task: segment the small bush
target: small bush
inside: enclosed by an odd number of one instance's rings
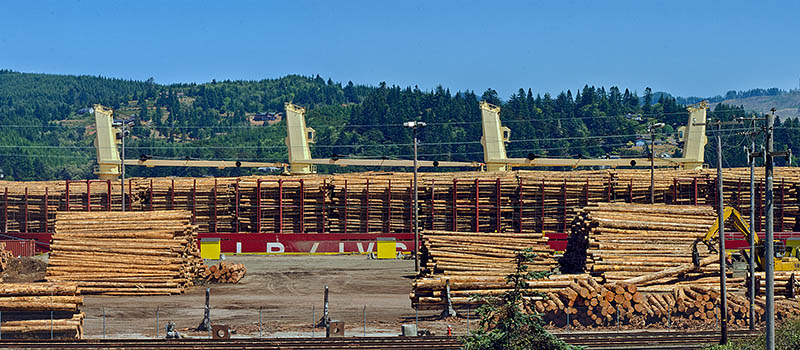
[[[477,310],[481,319],[480,324],[480,329],[462,338],[465,350],[527,350],[531,349],[554,350],[565,350],[580,349],[564,342],[548,332],[542,326],[541,316],[535,313],[531,314],[524,312],[526,300],[523,296],[528,288],[527,280],[544,277],[544,273],[528,272],[527,263],[532,261],[535,255],[530,249],[517,254],[515,272],[507,276],[506,280],[514,286],[511,290],[499,296],[482,299],[486,303]]]

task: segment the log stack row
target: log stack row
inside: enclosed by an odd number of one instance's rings
[[[703,206],[679,206],[656,204],[598,203],[583,208],[573,220],[567,250],[560,260],[562,271],[570,273],[588,272],[608,283],[623,281],[692,263],[692,243],[698,238],[703,237],[716,219],[714,208]],[[718,279],[719,264],[715,262],[696,270],[687,271],[679,276],[667,276],[642,283],[646,290],[671,290],[673,284],[713,285]],[[697,249],[703,258],[711,255],[703,244],[699,244]],[[744,281],[741,279],[731,279],[731,283]]]
[[[139,211],[182,209],[191,211],[202,232],[320,233],[410,232],[411,220],[412,176],[408,173],[353,173],[349,174],[282,177],[272,176],[230,178],[165,178],[129,179],[126,185],[125,203],[128,210]],[[605,202],[649,203],[649,172],[644,170],[607,170],[593,171],[549,171],[422,173],[420,177],[420,216],[425,229],[474,232],[566,232],[576,210],[590,203]],[[0,181],[0,232],[52,232],[55,211],[92,211],[119,210],[122,202],[119,183],[99,181],[47,182],[22,182]],[[714,205],[716,200],[715,178],[710,170],[674,170],[658,169],[655,175],[655,202],[682,205]],[[800,231],[800,168],[777,168],[775,176],[775,231]],[[725,169],[724,194],[726,203],[744,212],[749,211],[749,169]],[[765,186],[759,177],[756,184],[757,203],[763,202]],[[757,230],[763,230],[765,210],[757,207]]]
[[[79,311],[83,302],[83,298],[77,285],[73,283],[5,283],[0,285],[0,309],[2,316],[0,327],[3,339],[51,339],[81,339],[83,331],[83,320],[85,315]]]
[[[229,263],[222,261],[219,264],[204,268],[200,275],[206,282],[217,283],[237,283],[246,275],[246,268],[244,264],[234,263]]]
[[[73,282],[79,285],[84,294],[131,295],[158,295],[179,294],[192,285],[202,265],[197,242],[197,226],[191,224],[191,215],[188,211],[174,210],[170,211],[127,212],[61,212],[57,214],[56,231],[53,236],[46,277],[50,282]]]

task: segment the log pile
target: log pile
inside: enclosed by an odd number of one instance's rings
[[[218,264],[207,267],[200,273],[200,277],[207,282],[216,283],[238,283],[243,278],[246,273],[246,268],[244,264],[232,263],[228,263],[223,261]]]
[[[570,273],[588,272],[608,283],[623,281],[692,263],[691,246],[694,241],[705,234],[717,217],[712,207],[698,206],[677,206],[657,204],[597,203],[583,208],[573,220],[567,250],[560,261],[562,271]],[[638,285],[649,286],[644,290],[670,291],[673,284],[713,285],[718,279],[719,264],[713,260],[700,269],[684,271],[679,275],[669,275],[643,282]],[[702,258],[711,255],[702,244],[698,248]],[[743,279],[731,279],[730,283],[741,282]]]
[[[84,313],[79,312],[83,299],[77,285],[68,283],[5,283],[0,285],[0,311],[2,311],[2,320],[0,327],[3,339],[50,339],[52,330],[53,339],[82,339]]]
[[[515,265],[514,260],[518,252],[530,248],[537,256],[529,265],[529,271],[551,271],[555,266],[555,262],[552,257],[553,253],[547,243],[548,239],[540,233],[482,233],[435,231],[424,231],[421,235],[421,266],[425,275],[504,276],[514,271]]]
[[[0,242],[0,272],[5,271],[7,267],[8,262],[12,259],[14,258],[14,256],[12,252],[7,250],[5,250],[5,244],[4,242]]]
[[[571,283],[566,287],[546,294],[547,298],[532,302],[530,311],[541,313],[546,323],[556,327],[584,328],[599,327],[623,327],[627,328],[662,327],[699,329],[716,327],[719,321],[719,312],[720,296],[718,290],[696,286],[675,286],[670,293],[652,292],[640,292],[634,284],[620,283],[598,285],[592,278]],[[730,292],[727,297],[727,320],[732,328],[744,328],[748,325],[749,304],[745,297]],[[800,309],[796,302],[780,298],[776,302],[776,318],[780,320],[796,316]],[[765,302],[763,298],[756,300],[755,311],[757,323],[762,321]]]
[[[413,305],[422,309],[440,307],[447,302],[446,293],[449,284],[451,303],[456,307],[465,307],[474,303],[472,296],[481,296],[496,295],[510,289],[504,278],[514,271],[516,253],[530,248],[537,256],[528,266],[529,271],[551,271],[555,266],[555,261],[552,257],[552,251],[547,244],[547,238],[539,233],[522,234],[506,233],[475,233],[440,231],[423,231],[421,242],[421,274],[412,284],[414,289],[410,296]],[[529,282],[533,291],[547,290],[566,286],[574,276],[564,276]]]
[[[157,295],[180,294],[187,288],[191,287],[202,264],[197,243],[197,226],[191,224],[191,215],[188,211],[174,210],[170,211],[129,212],[61,212],[57,213],[56,230],[53,236],[46,278],[49,281],[78,283],[83,294],[132,295]]]
[[[409,294],[413,307],[421,310],[428,309],[442,309],[447,303],[447,287],[450,289],[450,302],[455,309],[464,310],[468,308],[476,309],[481,303],[478,297],[496,296],[511,290],[512,286],[508,284],[504,276],[468,276],[456,275],[446,276],[441,275],[429,277],[418,277],[412,283],[413,291]],[[588,279],[589,275],[551,275],[545,278],[527,281],[529,287],[526,298],[532,301],[541,300],[539,293],[546,293],[565,288],[578,279]]]
[[[800,295],[800,281],[795,272],[785,271],[774,271],[774,295],[789,298],[794,298]],[[766,294],[766,277],[764,272],[756,272],[754,277],[755,281],[755,296],[762,296]],[[742,284],[742,288],[749,292],[749,277]]]
[[[533,302],[533,311],[544,314],[546,321],[558,327],[574,327],[603,326],[614,325],[618,322],[627,323],[637,315],[650,310],[646,294],[639,292],[636,286],[632,284],[620,283],[605,285],[600,285],[593,278],[577,279],[565,287],[546,293],[547,297],[543,300]]]

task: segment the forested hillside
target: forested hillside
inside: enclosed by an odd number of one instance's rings
[[[93,116],[81,110],[96,103],[114,107],[119,118],[132,119],[135,125],[126,147],[129,159],[145,155],[155,158],[280,161],[286,161],[284,122],[269,126],[253,126],[248,118],[258,112],[282,113],[285,101],[307,107],[307,123],[317,131],[317,143],[312,148],[313,157],[411,158],[411,134],[401,123],[417,118],[429,124],[421,133],[420,159],[482,161],[479,101],[484,100],[502,106],[502,122],[512,129],[509,156],[524,157],[528,155],[569,157],[642,156],[642,149],[632,146],[649,124],[658,121],[668,123],[659,138],[668,144],[674,142],[673,131],[687,121],[686,109],[668,94],[654,94],[646,88],[640,97],[633,89],[587,86],[555,95],[524,88],[506,98],[489,89],[480,94],[470,91],[453,92],[442,86],[430,91],[407,87],[389,86],[384,83],[373,86],[343,84],[318,77],[288,76],[277,79],[162,85],[149,80],[144,82],[96,77],[19,73],[2,69],[0,76],[0,166],[6,179],[24,180],[41,179],[94,178]],[[249,174],[255,169],[200,169],[127,167],[131,176],[186,176]],[[741,145],[748,143],[732,130],[724,139],[727,166],[745,164]],[[794,119],[784,121],[776,136],[778,148],[790,147],[798,149],[800,123]],[[723,119],[746,115],[742,108],[719,103],[712,113]],[[362,170],[354,168],[334,169],[321,167],[320,172]],[[715,155],[710,141],[706,160],[713,162]]]

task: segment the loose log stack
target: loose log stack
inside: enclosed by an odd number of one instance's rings
[[[218,264],[207,267],[200,273],[200,277],[204,279],[208,282],[217,283],[238,283],[243,278],[246,273],[246,268],[244,264],[228,263],[223,261]]]
[[[61,212],[57,213],[56,230],[52,242],[46,277],[48,281],[69,282],[77,283],[84,294],[133,295],[159,295],[178,294],[191,287],[202,263],[197,244],[197,226],[191,224],[191,215],[188,211],[174,210],[170,211],[131,212]]]
[[[541,312],[546,323],[556,327],[588,328],[601,326],[627,328],[658,327],[686,328],[697,329],[716,327],[719,321],[719,306],[720,294],[717,290],[695,286],[675,286],[670,293],[652,292],[641,292],[634,284],[620,283],[603,285],[597,284],[593,279],[579,280],[564,288],[546,294],[546,299],[531,302],[531,311]],[[747,298],[729,292],[727,299],[728,303],[727,317],[730,327],[745,328],[748,323],[749,306]],[[800,310],[796,300],[777,299],[776,304],[776,318],[780,320],[795,317]],[[763,298],[756,300],[755,312],[757,323],[762,321],[765,302]]]
[[[8,261],[12,259],[14,256],[12,252],[7,250],[5,250],[5,244],[4,242],[0,242],[0,272],[5,271],[7,267]],[[0,279],[1,281],[1,276]]]
[[[789,298],[794,298],[800,295],[800,281],[798,278],[797,272],[791,271],[774,271],[774,295]],[[755,281],[755,296],[763,296],[766,292],[766,277],[764,272],[756,272],[754,277]],[[749,277],[742,284],[742,288],[749,292]]]
[[[678,206],[655,204],[599,203],[582,208],[573,221],[567,250],[560,261],[563,272],[589,272],[609,283],[622,281],[691,263],[691,247],[693,242],[704,235],[716,219],[715,211],[711,207],[701,206]],[[645,290],[669,291],[674,283],[713,286],[718,276],[719,264],[715,262],[695,270],[685,271],[679,276],[666,276],[639,284],[646,286]],[[701,243],[698,248],[702,258],[711,255]],[[730,283],[741,282],[743,279],[731,279]]]
[[[440,309],[447,303],[446,290],[449,284],[450,292],[450,302],[457,309],[465,309],[470,307],[474,310],[482,304],[478,297],[496,296],[511,290],[512,286],[508,284],[504,276],[467,276],[455,275],[447,276],[441,275],[433,277],[419,277],[412,282],[413,291],[409,295],[412,302],[412,307],[422,310],[427,309]],[[551,275],[542,279],[527,281],[529,287],[526,298],[533,301],[542,299],[539,293],[546,293],[565,288],[578,279],[588,279],[589,275]]]
[[[81,339],[84,315],[80,310],[83,300],[77,285],[73,283],[2,283],[0,287],[0,311],[2,311],[2,320],[0,327],[3,339],[50,339],[52,329],[52,336],[56,339]]]

